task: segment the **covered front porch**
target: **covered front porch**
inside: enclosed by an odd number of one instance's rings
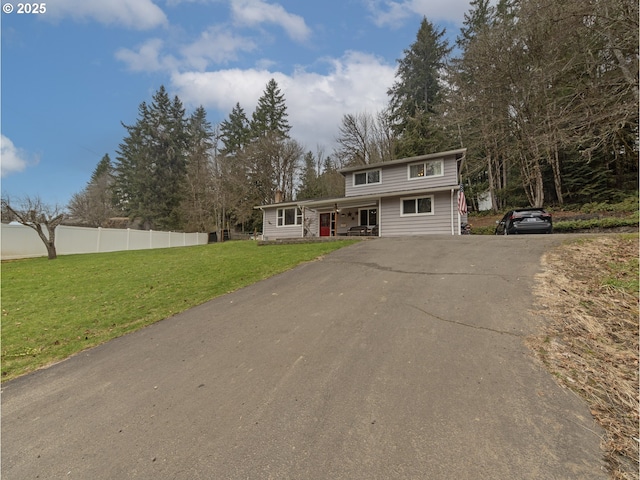
[[[327,237],[350,236],[379,236],[379,198],[351,199],[342,197],[339,198],[305,202],[303,208],[307,211],[313,211],[317,219],[317,230],[309,232],[314,236]]]

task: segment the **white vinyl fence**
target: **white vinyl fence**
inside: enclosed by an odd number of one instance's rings
[[[200,245],[208,243],[208,233],[184,233],[122,229],[74,227],[70,226],[58,226],[56,230],[56,250],[59,255],[121,251],[122,250],[136,250]],[[46,256],[47,252],[45,245],[34,230],[22,225],[0,224],[0,256],[2,260]]]

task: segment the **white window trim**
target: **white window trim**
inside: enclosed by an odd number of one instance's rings
[[[302,210],[298,207],[283,207],[281,208],[277,208],[276,213],[276,228],[283,228],[287,227],[287,228],[299,226],[303,225],[303,217]],[[295,224],[285,224],[285,216],[284,211],[289,209],[293,209],[296,211],[295,216]],[[279,220],[282,218],[283,221],[281,226]],[[283,212],[281,217],[280,212]]]
[[[435,215],[435,208],[434,195],[423,195],[419,196],[411,197],[406,197],[400,198],[400,217],[431,216]],[[404,213],[403,209],[403,205],[404,201],[408,200],[412,200],[416,201],[424,198],[429,198],[431,201],[431,211],[424,213]]]
[[[377,206],[375,207],[358,208],[358,215],[357,219],[359,225],[363,225],[360,222],[361,212],[364,210],[368,211],[372,210],[376,210],[376,218],[378,217],[379,213],[379,209]],[[368,226],[372,227],[376,225],[369,225],[367,220],[367,226]],[[378,219],[377,224],[380,223]]]
[[[369,185],[377,185],[382,183],[382,172],[381,168],[377,168],[379,169],[374,169],[362,170],[355,172],[353,172],[352,181],[353,187],[359,188],[360,187],[365,187]],[[363,184],[356,184],[356,175],[359,174],[365,173],[366,174],[374,171],[378,171],[379,173],[378,177],[380,181],[376,182],[367,182]],[[368,177],[367,175],[367,179],[368,181]]]
[[[407,166],[407,180],[412,181],[419,180],[429,178],[440,177],[444,176],[444,160],[440,159],[441,160],[426,160],[419,162],[412,163]],[[441,167],[440,169],[441,173],[436,175],[427,175],[420,177],[411,177],[411,167],[418,165],[424,165],[425,170],[426,172],[426,165],[429,163],[434,163],[439,162]]]

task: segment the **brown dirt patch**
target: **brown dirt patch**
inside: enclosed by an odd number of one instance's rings
[[[638,337],[639,329],[638,292],[619,286],[630,284],[622,277],[635,271],[637,281],[638,237],[610,235],[566,244],[545,255],[543,259],[544,272],[537,276],[536,295],[540,297],[544,312],[549,321],[542,334],[529,342],[530,346],[563,387],[570,388],[586,400],[593,416],[606,432],[602,440],[602,446],[612,479],[639,479],[639,390]]]

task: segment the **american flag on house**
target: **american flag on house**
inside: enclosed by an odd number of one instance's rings
[[[465,198],[464,188],[463,184],[460,184],[459,188],[458,201],[458,210],[461,216],[462,215],[466,215],[468,210],[467,209],[466,196]]]

